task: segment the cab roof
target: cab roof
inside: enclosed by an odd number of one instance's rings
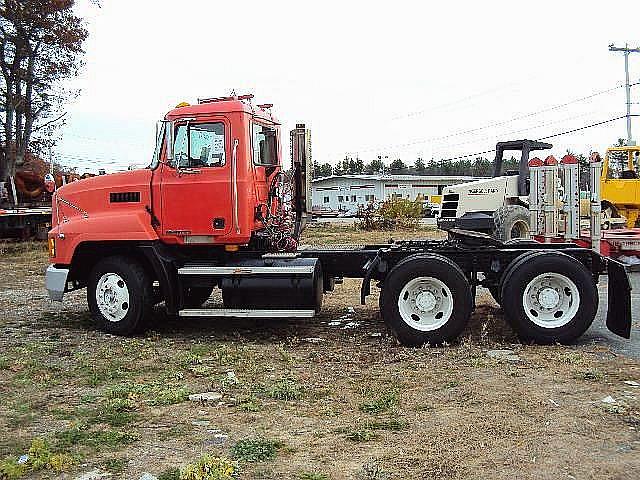
[[[270,106],[263,105],[259,106],[254,104],[247,100],[243,99],[225,97],[221,98],[199,100],[197,104],[190,105],[178,106],[167,113],[165,119],[172,120],[184,117],[215,114],[234,113],[246,113],[261,119],[267,120],[275,124],[279,124],[277,118],[271,113]]]

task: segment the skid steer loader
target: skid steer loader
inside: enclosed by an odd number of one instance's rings
[[[552,149],[552,144],[526,139],[497,143],[493,177],[448,187],[444,189],[438,224],[439,228],[446,230],[454,228],[484,232],[504,241],[516,238],[529,238],[529,158],[531,152]],[[519,170],[508,170],[503,172],[504,154],[508,151],[520,151]]]

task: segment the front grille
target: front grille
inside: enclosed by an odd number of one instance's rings
[[[452,201],[456,201],[456,203],[459,199],[459,194],[457,193],[454,193],[450,194],[445,194],[443,197],[443,202]]]
[[[444,208],[441,212],[441,218],[455,218],[456,216],[456,210],[444,210]]]
[[[448,201],[450,202],[443,202],[442,207],[443,210],[457,210],[458,206],[458,202]]]

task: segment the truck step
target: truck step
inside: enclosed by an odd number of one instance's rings
[[[315,266],[311,265],[272,266],[212,266],[188,265],[178,269],[178,275],[198,275],[229,276],[238,275],[242,276],[251,275],[306,275],[313,274]]]
[[[207,309],[197,308],[195,309],[183,309],[178,312],[180,317],[225,317],[248,318],[311,318],[315,316],[315,310],[311,309],[304,310],[286,309],[237,309],[219,308]]]

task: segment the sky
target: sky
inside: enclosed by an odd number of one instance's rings
[[[89,29],[84,70],[70,85],[82,93],[68,108],[67,120],[54,151],[55,160],[83,171],[114,171],[148,164],[153,150],[155,122],[181,101],[195,103],[198,98],[253,93],[257,103],[274,103],[273,111],[282,123],[284,142],[295,123],[305,123],[312,131],[314,161],[334,164],[347,155],[369,161],[378,155],[411,163],[419,156],[426,160],[455,157],[490,150],[497,141],[524,138],[535,139],[624,115],[625,111],[624,68],[623,54],[609,52],[608,44],[640,46],[640,30],[623,19],[640,19],[640,2],[611,0],[607,2],[559,1],[516,2],[512,1],[388,2],[366,1],[301,1],[103,0],[100,9],[87,0],[76,0],[78,13],[85,18]],[[568,150],[581,153],[601,151],[627,134],[625,120],[620,120],[553,139],[553,154],[560,157]],[[640,81],[640,53],[630,55],[631,83]],[[640,113],[640,85],[632,88],[632,113]],[[640,117],[632,121],[634,136],[640,141]]]

